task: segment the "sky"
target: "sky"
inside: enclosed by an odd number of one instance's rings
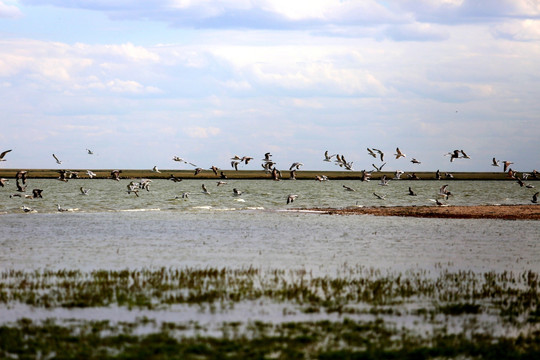
[[[493,158],[511,161],[516,171],[540,170],[540,0],[220,0],[78,0],[0,0],[0,151],[12,149],[0,164],[0,168],[127,169],[189,169],[193,166],[171,160],[176,155],[205,169],[213,165],[228,171],[233,155],[254,157],[253,161],[239,169],[260,170],[262,157],[269,151],[280,169],[288,169],[293,162],[304,163],[300,170],[339,170],[335,163],[323,161],[325,151],[344,155],[355,170],[371,169],[384,163],[368,155],[367,148],[377,148],[386,153],[384,170],[423,171],[503,171],[490,165]],[[470,158],[451,161],[445,154],[463,148]],[[398,146],[408,157],[397,159],[393,156]],[[63,162],[59,166],[52,157],[53,153]],[[422,163],[413,165],[412,157]]]

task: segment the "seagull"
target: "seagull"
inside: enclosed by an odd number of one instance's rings
[[[441,179],[440,170],[438,169],[435,174],[435,178],[436,180],[440,180]]]
[[[345,185],[342,185],[345,190],[348,191],[356,191],[356,190],[352,188]]]
[[[274,167],[271,172],[272,178],[275,181],[279,181],[281,177],[281,172],[275,167]]]
[[[70,210],[66,208],[62,208],[58,203],[57,206],[57,210],[60,212],[65,212]]]
[[[496,160],[495,156],[492,160],[492,164],[490,165],[495,166],[499,167],[500,165],[500,160]]]
[[[240,161],[240,162],[244,162],[246,166],[249,162],[249,161],[253,160],[253,157],[245,156],[243,156]]]
[[[69,175],[68,171],[64,170],[59,170],[58,173],[59,173],[59,177],[56,179],[64,182],[68,182],[69,176]]]
[[[299,162],[295,162],[290,166],[289,170],[293,170],[295,167],[298,171],[300,167],[303,166],[303,163]]]
[[[536,192],[533,196],[531,202],[533,203],[537,203],[538,201],[538,196],[540,193],[540,192]]]
[[[172,158],[174,161],[186,163],[195,167],[196,167],[196,165],[192,163],[185,160],[184,159],[177,156],[173,156],[173,158]]]
[[[317,181],[321,182],[326,181],[328,181],[328,177],[325,175],[318,175],[315,177]]]
[[[9,182],[9,180],[4,178],[0,178],[0,186],[3,187]]]
[[[375,158],[377,157],[376,153],[371,149],[369,148],[367,148],[368,154]]]
[[[450,156],[450,162],[451,162],[455,161],[453,160],[459,158],[460,152],[459,150],[455,150],[452,152],[448,152],[450,153],[445,154],[445,156]]]
[[[138,198],[139,196],[138,192],[139,190],[139,184],[136,183],[132,181],[127,185],[127,193],[130,194],[131,194],[132,191]]]
[[[446,171],[445,176],[447,179],[452,179],[454,178],[453,174],[449,173],[448,174]]]
[[[232,162],[231,160],[231,164],[232,168],[234,168],[237,172],[238,170],[238,165],[241,163],[238,161],[233,160]]]
[[[211,166],[211,168],[210,168],[214,173],[217,177],[218,174],[218,170],[220,169],[215,166]]]
[[[91,189],[86,189],[81,186],[80,189],[82,195],[88,195],[90,190]]]
[[[396,179],[396,180],[401,178],[401,175],[405,174],[404,173],[404,171],[400,170],[396,170],[394,173],[394,179]]]
[[[299,195],[291,194],[289,196],[288,194],[287,200],[287,204],[292,203],[298,196]]]
[[[380,195],[374,192],[373,195],[375,195],[378,199],[383,200],[385,200],[386,195]]]
[[[242,193],[243,192],[235,188],[233,188],[233,194],[236,196],[240,196]]]
[[[209,192],[204,184],[202,184],[202,192],[206,194],[210,194],[210,192]]]
[[[411,187],[408,188],[409,194],[411,196],[417,196],[417,194],[413,191]]]
[[[173,181],[174,182],[181,182],[182,180],[182,179],[175,176],[173,175],[175,174],[170,174],[169,180]]]
[[[268,152],[264,154],[264,158],[261,160],[266,162],[273,161],[270,159],[272,155],[270,154],[272,153]]]
[[[379,183],[377,184],[383,186],[387,186],[390,180],[386,178],[386,175],[383,175],[381,178]]]
[[[16,184],[18,193],[19,192],[25,192],[26,190],[27,185],[26,187],[26,185],[22,186],[19,182],[19,179],[16,179]]]
[[[157,166],[154,166],[152,170],[152,172],[161,173],[158,169]]]
[[[511,164],[515,164],[513,162],[504,160],[503,162],[504,168],[504,170],[502,171],[506,172],[508,168]]]
[[[332,157],[336,156],[336,154],[330,155],[329,154],[327,149],[324,154],[324,157],[323,161],[330,162]]]
[[[194,176],[198,175],[203,169],[199,167],[197,167],[194,172]]]
[[[288,177],[292,180],[296,180],[296,170],[291,170],[290,173],[290,177]]]
[[[6,159],[4,159],[5,155],[13,150],[10,150],[12,149],[4,151],[1,153],[0,154],[0,161],[6,161]]]
[[[378,167],[374,164],[371,165],[375,168],[375,171],[379,171],[380,172],[386,163],[384,163]]]
[[[123,171],[119,170],[113,170],[112,172],[111,170],[111,175],[113,178],[113,180],[120,181],[120,173]]]
[[[420,164],[422,163],[415,158],[414,158],[410,161],[414,164]]]
[[[91,177],[91,179],[95,177],[96,175],[95,173],[89,170],[86,171],[86,172],[89,177],[90,179]]]
[[[27,176],[28,176],[28,172],[23,170],[21,170],[17,172],[15,177],[17,178],[15,179],[21,179],[23,184],[26,184]]]
[[[443,203],[437,199],[429,199],[429,200],[434,202],[439,206],[448,206],[448,205]]]
[[[228,183],[224,181],[218,181],[217,184],[217,186],[225,185]]]
[[[37,189],[37,188],[32,190],[33,195],[31,196],[34,198],[42,198],[42,194],[43,190],[41,189]]]
[[[373,148],[373,151],[376,151],[380,156],[380,160],[383,161],[384,161],[384,154],[381,150]]]
[[[223,179],[227,179],[227,175],[222,171],[220,173],[220,178]]]
[[[449,196],[453,194],[447,189],[448,185],[446,184],[441,187],[439,191],[439,196],[444,197],[446,199],[448,199]]]
[[[88,154],[91,155],[93,155],[94,154],[92,150],[88,149],[86,149]]]
[[[54,153],[52,155],[54,159],[55,159],[57,164],[61,164],[63,162],[61,161],[60,161]]]
[[[362,183],[363,182],[369,182],[371,177],[371,173],[366,171],[367,170],[363,170],[361,178]]]
[[[406,157],[406,154],[405,154],[400,151],[399,147],[397,147],[396,150],[396,154],[393,154],[397,157],[395,158],[398,159],[401,157]]]
[[[37,211],[27,206],[23,205],[21,208],[24,212],[28,213],[29,212],[35,212]]]

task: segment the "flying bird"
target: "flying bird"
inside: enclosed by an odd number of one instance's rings
[[[372,149],[368,148],[367,147],[368,154],[375,158],[377,157],[377,155]]]
[[[0,187],[4,187],[9,181],[9,180],[4,178],[0,178]]]
[[[243,192],[235,188],[233,188],[233,194],[236,196],[240,196],[242,193]]]
[[[95,153],[91,150],[89,149],[85,149],[87,150],[87,154],[92,155]]]
[[[122,170],[113,170],[112,172],[111,170],[111,175],[113,179],[113,180],[120,181],[120,172],[121,174]]]
[[[515,164],[513,162],[504,160],[503,162],[504,168],[504,170],[502,171],[506,172],[508,168],[511,164]]]
[[[414,158],[410,161],[414,164],[420,164],[422,163],[415,158]]]
[[[41,189],[36,189],[38,188],[32,190],[32,196],[34,198],[42,198],[42,194],[43,190]]]
[[[298,171],[300,167],[303,166],[303,163],[299,162],[296,162],[292,163],[292,164],[289,169],[290,171],[294,169],[295,167]]]
[[[406,154],[402,153],[400,149],[399,148],[398,146],[396,149],[396,154],[394,154],[397,160],[398,159],[402,157],[406,157]]]
[[[492,164],[490,165],[498,167],[500,166],[500,160],[496,160],[495,156],[492,160]]]
[[[10,150],[12,149],[4,151],[1,153],[0,154],[0,161],[6,161],[6,159],[4,159],[5,155],[13,150]]]
[[[202,186],[202,192],[209,195],[210,193],[207,189],[205,185],[203,183]]]
[[[534,203],[538,203],[538,196],[540,193],[540,192],[536,192],[533,196],[531,202]]]
[[[169,180],[173,181],[174,182],[181,182],[182,180],[182,179],[175,176],[173,175],[175,174],[170,174]]]
[[[356,191],[356,190],[348,186],[344,185],[342,185],[345,190],[348,191]]]
[[[417,194],[413,191],[411,187],[408,188],[409,193],[407,193],[411,196],[417,196]]]
[[[161,173],[158,169],[157,166],[154,166],[152,170],[152,172]]]
[[[330,155],[329,154],[328,150],[326,150],[324,154],[324,157],[323,161],[330,162],[332,158],[332,157],[336,156],[336,154]]]
[[[375,168],[375,171],[380,171],[378,172],[382,171],[382,168],[387,164],[385,163],[384,163],[378,167],[374,164],[371,165]]]
[[[55,160],[57,164],[62,164],[62,161],[58,159],[58,157],[53,153],[52,155]]]
[[[90,189],[85,189],[85,188],[81,186],[80,189],[81,195],[89,195],[89,193]]]
[[[96,175],[95,173],[89,170],[86,171],[86,172],[89,177],[90,179],[91,177],[91,179],[95,177]]]
[[[377,197],[377,198],[381,200],[385,200],[386,196],[387,195],[380,195],[374,192],[373,195]]]
[[[291,203],[295,200],[297,199],[298,195],[294,194],[290,194],[289,196],[288,194],[287,200],[287,204]]]

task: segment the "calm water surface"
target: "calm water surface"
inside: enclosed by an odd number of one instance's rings
[[[0,190],[0,268],[34,269],[51,268],[109,269],[172,266],[224,267],[305,268],[320,274],[334,275],[344,266],[364,266],[396,270],[415,268],[435,269],[439,267],[485,271],[494,270],[540,270],[540,226],[534,221],[432,219],[364,216],[338,216],[290,211],[294,208],[367,206],[432,205],[441,185],[447,184],[454,195],[447,202],[452,205],[529,203],[535,189],[520,188],[515,182],[497,181],[459,181],[451,182],[394,180],[387,186],[379,186],[378,182],[342,181],[317,182],[309,181],[229,180],[226,185],[217,186],[215,180],[185,180],[177,184],[167,180],[153,180],[149,191],[141,190],[138,197],[126,191],[127,181],[76,179],[65,183],[55,180],[31,179],[28,189],[43,188],[43,199],[9,198],[16,192],[13,183]],[[300,195],[294,203],[286,205],[287,194]],[[25,204],[38,212],[25,213],[20,209]],[[407,195],[409,185],[419,194],[415,197]],[[74,211],[57,212],[57,204]],[[81,195],[80,186],[90,189],[89,195]],[[242,196],[233,196],[233,187],[242,190]],[[377,199],[372,192],[387,196],[385,201]],[[355,188],[356,192],[344,191],[343,184]],[[202,193],[201,184],[206,185],[211,194]],[[185,192],[189,193],[189,199],[175,198]]]

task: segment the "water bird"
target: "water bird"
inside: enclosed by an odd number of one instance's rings
[[[37,189],[33,189],[32,192],[33,195],[31,196],[34,198],[42,198],[42,195],[43,189],[41,189],[35,188]]]
[[[378,167],[374,164],[371,165],[375,168],[375,171],[380,171],[378,172],[382,171],[382,168],[387,164],[385,163],[384,163]]]
[[[170,180],[174,182],[181,182],[182,180],[182,179],[177,177],[173,174],[170,174],[170,176],[168,180]]]
[[[450,153],[445,154],[445,156],[450,156],[450,162],[452,162],[456,159],[460,157],[460,152],[459,150],[455,150],[452,152],[448,152]]]
[[[127,193],[130,194],[133,192],[137,197],[139,197],[139,193],[138,195],[139,189],[139,184],[133,181],[132,181],[126,186],[127,188]]]
[[[233,160],[232,162],[231,160],[231,164],[232,168],[234,168],[237,172],[238,170],[238,165],[241,163],[238,161]]]
[[[177,156],[173,156],[173,161],[185,163],[193,166],[195,167],[198,166],[194,164],[190,162],[189,162],[182,158]]]
[[[470,159],[470,156],[467,155],[464,151],[465,150],[460,150],[460,151],[462,155],[461,157],[465,159]]]
[[[194,176],[197,176],[203,169],[199,167],[197,167],[194,171]]]
[[[1,153],[0,154],[0,161],[6,161],[6,159],[4,159],[5,155],[13,150],[11,148],[10,150],[6,150]]]
[[[432,201],[436,203],[436,205],[441,206],[448,206],[448,205],[443,203],[437,199],[430,199],[428,200]]]
[[[3,187],[7,184],[8,184],[9,180],[4,178],[0,178],[0,186]]]
[[[296,180],[296,170],[292,170],[290,171],[290,175],[289,179],[294,180]]]
[[[37,211],[27,206],[23,205],[21,208],[25,213],[32,212],[37,212]]]
[[[377,157],[377,155],[372,149],[368,148],[367,147],[368,154],[375,158]]]
[[[448,190],[448,184],[445,184],[440,188],[439,193],[438,195],[445,198],[445,199],[449,199],[447,198],[453,194],[449,191]]]
[[[60,176],[56,179],[64,182],[68,182],[69,176],[69,174],[67,170],[58,170],[59,175]]]
[[[95,173],[89,170],[87,170],[86,173],[90,179],[91,179],[97,176]]]
[[[220,178],[223,179],[227,179],[227,175],[222,171],[220,173]]]
[[[396,159],[398,159],[402,157],[406,157],[406,154],[402,153],[402,152],[399,148],[398,146],[396,149],[396,154],[394,154]]]
[[[413,191],[411,187],[409,187],[408,190],[408,195],[413,196],[417,196],[417,194]]]
[[[303,163],[299,162],[295,162],[290,166],[289,170],[293,170],[295,167],[298,171],[302,165],[303,167]]]
[[[540,192],[536,192],[532,197],[531,202],[533,203],[537,203],[538,201],[538,196],[540,193]]]
[[[373,195],[377,197],[377,198],[381,200],[385,200],[386,196],[387,195],[380,195],[374,192]]]
[[[410,161],[414,164],[421,164],[421,162],[415,158],[414,158]]]
[[[239,190],[235,188],[233,188],[233,193],[235,196],[239,196],[242,195],[242,191]]]
[[[504,160],[503,163],[504,167],[503,171],[506,172],[508,168],[511,164],[515,164],[514,163],[510,161]]]
[[[85,149],[87,150],[87,154],[92,155],[95,153],[91,150],[89,149]]]
[[[329,180],[327,176],[325,175],[316,175],[315,179],[320,182],[327,181]]]
[[[452,173],[450,173],[446,172],[445,174],[445,178],[449,179],[453,179],[454,177]]]
[[[272,157],[270,156],[272,156],[270,152],[268,152],[264,154],[264,158],[261,160],[265,162],[272,161],[270,158]]]
[[[281,177],[282,177],[281,172],[280,170],[275,167],[272,170],[271,175],[273,180],[276,181],[280,181]]]
[[[80,189],[81,194],[84,195],[89,195],[89,193],[90,189],[85,189],[85,188],[81,186]]]
[[[347,191],[356,191],[356,190],[348,186],[344,185],[341,186]]]
[[[113,180],[120,181],[120,173],[123,171],[121,170],[113,170],[112,172],[111,170],[111,175]]]
[[[394,173],[394,179],[398,180],[402,178],[401,177],[404,173],[404,171],[400,170],[396,170]]]
[[[57,209],[59,212],[63,212],[74,211],[78,209],[72,208],[65,208],[61,207],[58,203],[57,205]]]
[[[287,198],[287,204],[291,203],[298,198],[298,195],[294,194],[289,194]]]
[[[19,179],[16,179],[16,183],[17,191],[20,192],[25,192],[26,190],[27,185],[24,185],[24,186],[19,183]]]
[[[497,158],[493,157],[491,165],[494,166],[499,167],[500,165],[500,160],[496,160],[496,159]]]
[[[157,166],[154,166],[152,170],[152,172],[161,173],[158,169]]]
[[[228,183],[224,181],[217,181],[217,186],[227,185],[226,184]]]
[[[369,182],[371,178],[371,173],[365,170],[362,171],[361,181],[364,182]]]
[[[55,160],[57,164],[62,164],[62,161],[58,159],[58,157],[53,153],[52,155]]]
[[[440,180],[441,179],[440,170],[438,169],[435,174],[435,178],[436,180]]]
[[[384,175],[380,178],[380,182],[377,184],[382,186],[386,186],[388,185],[390,180],[388,179],[387,179],[386,175]]]
[[[381,150],[373,148],[373,151],[377,152],[380,156],[380,161],[384,161],[384,154]]]
[[[211,168],[210,168],[214,173],[217,177],[218,176],[218,172],[219,168],[215,166],[211,166]]]
[[[328,150],[326,150],[324,154],[324,157],[323,161],[330,162],[332,158],[332,157],[336,156],[336,154],[330,155],[329,154]]]
[[[210,193],[207,189],[205,185],[203,183],[202,186],[202,192],[209,195]]]

